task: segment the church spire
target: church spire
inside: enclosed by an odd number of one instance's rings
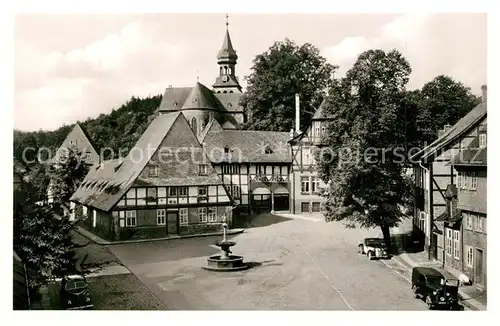
[[[238,57],[232,45],[228,27],[229,24],[228,19],[229,17],[226,13],[226,31],[224,40],[221,48],[217,55],[218,63],[231,63],[236,64]]]
[[[230,36],[228,27],[229,23],[228,20],[229,16],[226,14],[225,18],[226,20],[226,31],[224,39],[222,46],[217,55],[217,62],[219,66],[219,75],[213,85],[214,89],[217,93],[226,93],[241,92],[241,87],[235,74],[235,68],[237,61],[238,57],[233,47]]]

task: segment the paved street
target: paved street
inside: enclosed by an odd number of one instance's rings
[[[216,238],[212,237],[134,244],[114,245],[109,247],[113,254],[135,274],[168,309],[177,310],[247,309],[270,310],[428,310],[423,302],[414,298],[408,281],[378,261],[370,261],[364,256],[357,253],[357,245],[364,237],[377,234],[378,230],[345,229],[340,222],[325,223],[320,218],[292,219],[270,216],[262,216],[253,226],[263,225],[267,226],[248,228],[245,233],[232,237],[237,243],[233,250],[234,254],[242,254],[247,262],[251,262],[256,266],[246,271],[233,273],[219,273],[206,271],[200,268],[206,263],[206,257],[218,251],[211,245]]]

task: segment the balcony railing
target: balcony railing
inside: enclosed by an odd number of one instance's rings
[[[258,174],[256,175],[251,175],[250,178],[251,181],[260,182],[288,182],[289,177],[287,176],[289,175],[283,175],[263,174]]]

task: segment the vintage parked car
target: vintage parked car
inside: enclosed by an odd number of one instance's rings
[[[435,308],[453,310],[462,308],[461,307],[458,302],[458,294],[459,280],[453,279],[448,279],[438,271],[432,268],[426,267],[414,267],[412,270],[412,288],[416,298],[422,298],[426,303],[429,309]]]
[[[86,279],[83,275],[69,275],[62,278],[61,284],[60,295],[60,299],[62,308],[67,309],[92,309],[93,306]]]
[[[369,259],[371,260],[375,258],[384,258],[386,259],[390,257],[387,248],[383,239],[377,238],[365,238],[362,243],[358,245],[358,252],[362,254],[366,254]]]

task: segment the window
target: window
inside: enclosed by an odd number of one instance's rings
[[[483,232],[483,220],[481,216],[477,215],[474,216],[475,224],[475,231],[479,232]]]
[[[313,202],[312,205],[312,212],[320,212],[320,203],[318,202]]]
[[[462,189],[467,190],[468,186],[468,175],[466,173],[462,173],[463,180],[462,181]]]
[[[165,187],[158,187],[157,194],[158,200],[158,204],[166,204],[167,200],[166,202],[167,192],[167,188]]]
[[[199,207],[198,210],[198,218],[200,222],[207,222],[207,208],[205,207]]]
[[[164,209],[157,209],[157,225],[165,225],[166,223],[166,210]]]
[[[471,175],[471,181],[470,190],[475,191],[477,188],[477,174],[476,172],[472,172]]]
[[[320,126],[317,122],[315,130],[315,135],[313,136],[317,137],[320,137]]]
[[[125,222],[126,220],[126,226],[128,227],[132,227],[137,226],[136,211],[134,210],[132,211],[126,211],[126,217]]]
[[[309,202],[305,202],[301,203],[301,212],[304,213],[309,213]]]
[[[96,227],[97,221],[97,212],[96,210],[92,210],[93,215],[93,219],[92,221],[93,227]]]
[[[310,152],[309,148],[303,148],[302,151],[303,158],[302,163],[304,165],[309,165],[310,163]]]
[[[179,211],[179,222],[181,225],[185,225],[188,224],[188,208],[180,208]]]
[[[309,188],[310,178],[308,177],[301,177],[301,192],[304,193],[309,193]]]
[[[264,152],[266,154],[271,154],[273,153],[272,149],[268,146],[266,146]]]
[[[482,148],[486,148],[487,144],[486,133],[481,133],[479,136],[479,147]]]
[[[158,166],[149,166],[148,169],[148,176],[153,177],[159,176],[158,175]]]
[[[135,206],[136,204],[136,199],[135,201],[136,195],[136,189],[134,188],[132,188],[127,192],[126,197],[126,205],[129,206]]]
[[[86,158],[87,160],[91,158],[91,152],[89,151],[87,151],[85,156],[85,160]]]
[[[192,118],[191,122],[191,126],[192,130],[196,135],[197,132],[197,122],[196,118]]]
[[[152,204],[156,204],[157,198],[157,192],[156,188],[147,188],[147,193],[146,200],[147,204],[151,205]]]
[[[423,211],[420,212],[419,225],[420,229],[425,232],[426,213]]]
[[[230,189],[230,193],[233,198],[240,198],[240,190],[239,186],[235,185],[232,185]]]
[[[459,259],[460,257],[460,238],[459,240],[460,232],[457,230],[453,230],[453,254],[455,259]]]
[[[462,189],[462,173],[460,172],[458,172],[457,183],[457,189]]]
[[[319,191],[319,189],[320,181],[318,177],[312,177],[312,184],[311,182],[312,189],[312,193],[318,193]]]
[[[83,217],[87,217],[88,215],[88,208],[85,206],[83,206],[82,209],[82,213]]]
[[[169,187],[168,189],[169,193],[168,196],[171,197],[176,197],[177,195],[177,188],[175,187]]]
[[[205,164],[200,164],[199,167],[199,175],[207,175],[207,165]]]
[[[466,229],[471,230],[473,230],[473,218],[471,214],[466,212],[463,213],[464,217],[465,215],[466,226],[465,224]]]
[[[216,207],[209,207],[208,210],[208,222],[217,222],[217,220]]]
[[[186,187],[179,187],[179,196],[182,197],[186,197],[188,194],[188,188]]]
[[[473,247],[470,246],[466,246],[466,263],[467,267],[473,268]]]
[[[450,256],[451,256],[452,252],[453,243],[452,230],[450,229],[446,229],[446,254]]]
[[[207,186],[199,186],[198,189],[198,196],[201,197],[207,196],[208,191],[207,190]]]

